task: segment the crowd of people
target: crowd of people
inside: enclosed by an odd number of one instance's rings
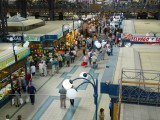
[[[83,58],[83,62],[82,60],[81,66],[86,67],[91,67],[95,69],[98,68],[98,57],[100,61],[105,59],[105,55],[110,56],[114,55],[113,54],[113,46],[117,43],[116,39],[117,39],[116,33],[117,33],[116,29],[112,29],[112,26],[108,26],[108,22],[104,21],[106,22],[99,22],[98,26],[89,36],[85,36],[81,35],[76,36],[76,42],[73,44],[67,49],[66,49],[64,54],[62,54],[56,53],[53,58],[52,56],[49,60],[43,55],[41,59],[38,61],[31,59],[28,60],[28,67],[27,74],[24,76],[19,76],[18,80],[14,87],[12,94],[12,105],[14,105],[17,107],[25,103],[31,102],[32,105],[34,105],[35,101],[36,88],[34,87],[33,82],[35,75],[43,76],[44,77],[49,75],[53,75],[53,73],[59,73],[60,68],[64,66],[68,67],[75,62],[75,58],[77,57],[77,52],[78,50],[82,50]],[[59,90],[60,96],[61,105],[60,103],[61,108],[66,108],[66,102],[65,104],[66,98],[66,91],[63,87]],[[104,109],[100,109],[101,116],[103,119],[103,115]],[[70,100],[71,105],[74,106],[74,99]],[[102,33],[104,37],[101,36]],[[101,45],[97,45],[97,44],[97,43]]]

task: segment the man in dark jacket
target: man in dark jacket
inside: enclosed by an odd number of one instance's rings
[[[36,88],[32,85],[29,84],[28,89],[29,90],[27,90],[30,95],[30,99],[33,106],[34,105],[35,99]]]

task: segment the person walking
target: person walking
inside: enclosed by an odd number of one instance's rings
[[[42,65],[43,63],[43,66],[44,76],[47,76],[47,66],[45,61],[43,61]]]
[[[65,55],[65,58],[67,62],[67,66],[70,67],[70,62],[71,58],[69,53],[68,51]]]
[[[32,77],[35,76],[36,70],[35,64],[32,64],[30,68],[31,70]]]
[[[22,116],[20,115],[18,115],[17,118],[17,120],[22,120]]]
[[[104,109],[102,108],[100,108],[99,116],[99,120],[105,120]]]
[[[62,66],[62,62],[63,60],[61,54],[58,54],[59,67],[60,69]]]
[[[6,118],[6,120],[10,120],[10,117],[7,113]]]
[[[53,62],[55,66],[55,72],[58,73],[59,73],[59,62],[57,56],[53,61]]]
[[[80,65],[86,67],[87,67],[88,61],[88,55],[86,55],[88,54],[84,55],[82,64]]]
[[[73,107],[74,105],[74,99],[70,99],[70,103]],[[73,84],[72,87],[73,89]]]
[[[71,61],[71,63],[75,63],[74,62],[75,57],[73,51],[74,50],[70,51]]]
[[[21,77],[21,83],[22,89],[24,93],[26,92],[26,88],[27,84],[25,79],[23,78],[25,77]]]
[[[89,63],[90,67],[91,65],[92,57],[91,59],[92,55],[92,50],[89,50],[88,55]]]
[[[20,100],[21,94],[20,87],[18,86],[16,86],[14,90],[15,100],[15,106],[18,107],[20,106]]]
[[[43,76],[43,72],[44,74],[43,69],[43,63],[41,61],[38,66],[39,66],[39,70],[40,76]]]
[[[113,119],[112,117],[113,111],[112,113],[113,109],[112,103],[111,100],[109,104],[110,116],[111,120]]]
[[[84,47],[82,48],[83,54],[84,56],[86,53],[86,48]]]
[[[97,57],[95,53],[93,53],[93,56],[91,57],[92,61],[91,59],[92,63],[92,67],[94,68],[97,68],[98,66],[97,61]]]
[[[49,76],[50,75],[54,74],[51,72],[53,72],[52,69],[52,64],[50,60],[47,64],[47,68],[49,72]]]
[[[62,109],[63,107],[66,108],[66,91],[64,87],[62,86],[63,87],[59,90],[60,96],[60,105]]]
[[[101,60],[104,60],[105,55],[106,51],[106,46],[104,45],[102,49],[101,58]]]
[[[36,89],[33,85],[29,84],[28,88],[27,92],[28,90],[28,94],[30,94],[30,99],[33,106],[35,102],[35,97]]]
[[[26,83],[26,87],[32,80],[32,75],[30,73],[26,73],[28,74],[25,76]]]

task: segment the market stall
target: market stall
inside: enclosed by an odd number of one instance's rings
[[[65,41],[65,37],[63,37],[55,41],[54,40],[55,49],[56,54],[57,53],[64,54],[66,46]]]
[[[56,53],[55,49],[58,41],[58,35],[45,35],[43,40],[42,41],[42,46],[43,54],[47,60],[50,60],[50,58],[54,57],[55,53]]]
[[[43,38],[43,36],[30,35],[26,35],[28,36],[24,37],[24,40],[29,42],[30,44],[29,45],[31,54],[30,58],[32,59],[32,58],[36,61],[40,60],[40,59],[42,56],[43,51],[42,50],[42,46],[41,42]]]
[[[19,77],[24,77],[27,72],[26,65],[26,59],[27,57],[30,53],[30,49],[28,48],[22,48],[16,52],[16,56],[15,57],[11,51],[8,51],[10,54],[5,53],[7,54],[5,56],[0,58],[0,108],[4,105],[11,99],[11,95],[9,95],[13,92],[12,91],[17,83],[19,79]],[[16,59],[17,61],[14,60]]]

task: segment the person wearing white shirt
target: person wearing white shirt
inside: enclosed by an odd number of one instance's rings
[[[43,75],[43,65],[41,61],[39,64],[39,72],[42,77]]]
[[[32,76],[34,76],[36,71],[36,69],[35,65],[32,65],[31,68],[31,72]]]
[[[47,66],[45,61],[43,61],[43,63],[41,64],[43,64],[44,76],[47,76]]]

